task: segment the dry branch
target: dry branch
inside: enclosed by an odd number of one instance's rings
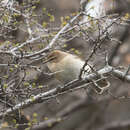
[[[2,118],[2,117],[12,113],[13,112],[17,111],[16,110],[25,108],[31,105],[32,104],[38,103],[41,102],[41,98],[43,103],[44,101],[64,93],[67,91],[71,90],[72,92],[72,89],[76,89],[76,87],[79,89],[80,88],[87,87],[88,84],[91,83],[90,81],[98,76],[94,73],[91,74],[87,75],[85,78],[80,81],[78,79],[71,82],[67,84],[66,85],[59,88],[60,87],[57,87],[46,92],[42,93],[39,94],[30,99],[25,100],[25,101],[18,104],[13,107],[8,109],[4,112],[0,113],[0,118]],[[108,65],[98,71],[96,72],[100,75],[109,74],[107,75],[112,74],[117,77],[126,82],[129,82],[130,84],[130,75],[124,72],[121,72],[121,71],[114,68],[115,67],[109,66]],[[80,86],[76,86],[79,82],[83,85]]]

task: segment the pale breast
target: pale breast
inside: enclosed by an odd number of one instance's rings
[[[49,68],[51,72],[57,72],[55,75],[56,78],[63,83],[64,83],[64,84],[69,82],[73,80],[78,78],[82,67],[83,67],[84,63],[84,61],[75,56],[72,55],[66,56],[64,59],[57,63],[52,63],[50,64],[49,62],[48,67]],[[87,72],[90,71],[90,67],[86,67]]]

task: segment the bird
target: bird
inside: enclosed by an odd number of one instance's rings
[[[69,52],[65,52],[60,50],[54,50],[48,54],[46,60],[47,58],[47,66],[49,70],[53,73],[54,73],[54,77],[63,84],[67,84],[67,83],[71,82],[71,81],[79,78],[80,72],[85,63],[85,61],[76,55],[68,53]],[[111,85],[110,84],[106,79],[102,79],[104,80],[98,81],[98,85],[102,86],[100,87],[103,88],[107,88]],[[87,65],[85,66],[85,70],[82,76],[80,77],[83,78],[84,78],[86,74],[87,75],[92,72],[91,66]]]

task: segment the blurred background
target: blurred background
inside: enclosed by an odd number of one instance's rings
[[[128,97],[130,97],[130,84],[122,81],[118,79],[113,76],[109,76],[109,81],[112,82],[108,93],[101,95],[94,94],[90,99],[87,98],[87,89],[81,89],[70,93],[66,93],[55,98],[49,100],[45,102],[32,105],[27,108],[22,110],[22,114],[26,117],[29,122],[35,119],[39,122],[49,122],[44,127],[38,128],[32,128],[32,130],[78,130],[124,130],[130,130],[130,113],[129,115],[130,107],[130,100]],[[62,25],[62,19],[68,16],[72,17],[79,11],[80,5],[80,0],[40,0],[40,3],[36,5],[35,12],[38,15],[37,20],[39,24],[48,23],[50,19],[45,15],[40,15],[45,7],[48,12],[55,17],[54,21],[45,28],[60,30],[59,29]],[[57,48],[77,55],[84,59],[87,59],[92,50],[92,45],[84,40],[81,36],[67,42],[61,47],[58,46]],[[124,66],[125,69],[123,71],[127,69],[130,64],[130,32],[128,32],[127,37],[118,49],[116,54],[113,59],[112,65],[116,67],[120,66]],[[25,77],[27,81],[32,82],[36,79],[35,82],[37,86],[43,85],[47,85],[47,88],[43,88],[42,91],[46,91],[56,87],[60,84],[58,81],[53,78],[45,79],[44,75],[40,74],[34,70],[27,69],[27,72],[31,73]],[[109,56],[114,50],[118,43],[108,41],[107,44],[104,44],[101,49],[99,49],[90,62],[94,65],[97,70],[101,68],[105,65],[105,55],[107,50]],[[7,38],[11,43],[16,42],[24,42],[28,35],[26,31],[24,31],[26,27],[24,23],[20,23],[19,28],[13,32],[9,32],[10,35],[14,35],[12,39],[8,37],[0,37],[1,41],[1,45],[0,48],[8,49],[7,42]],[[49,72],[46,65],[42,66],[42,60],[34,65],[41,67],[43,72]],[[8,63],[13,59],[9,58],[8,61],[5,56],[1,55],[0,58],[0,63]],[[37,50],[36,44],[40,45],[45,42],[41,40],[41,41],[36,43],[31,46],[33,49],[31,50]],[[16,128],[2,128],[1,130],[19,129],[20,130],[25,129],[25,127]],[[12,125],[12,118],[6,119],[3,118],[2,123],[10,120],[9,125]],[[1,76],[6,73],[7,75],[7,70],[1,69]],[[16,17],[18,21],[24,21],[24,19],[20,17]],[[57,119],[56,123],[52,123],[51,119]],[[33,93],[36,94],[40,91],[34,90]],[[89,100],[94,101],[89,103]],[[19,5],[22,3],[19,1]],[[40,35],[38,33],[34,35]],[[28,61],[22,61],[23,63]],[[17,75],[22,75],[21,73]],[[126,98],[121,98],[125,96]],[[23,123],[21,119],[21,124]],[[5,43],[3,46],[3,42]],[[19,102],[18,100],[15,101]]]

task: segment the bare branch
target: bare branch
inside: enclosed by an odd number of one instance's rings
[[[1,113],[0,114],[0,119],[3,116],[7,115],[19,109],[27,107],[32,104],[37,103],[42,99],[42,102],[49,99],[59,95],[60,94],[61,94],[69,90],[73,90],[71,89],[75,88],[76,84],[80,83],[79,82],[78,78],[77,80],[75,80],[67,84],[66,85],[59,88],[58,87],[50,90],[46,92],[42,93],[39,94],[33,97],[31,98],[33,99],[28,99],[23,102],[20,103],[11,108],[7,109],[5,112]],[[105,67],[99,70],[98,73],[98,74],[102,75],[107,74],[112,74],[117,77],[124,81],[125,79],[125,81],[130,83],[130,75],[125,75],[124,72],[122,72],[110,66],[105,66]],[[93,81],[91,80],[95,78],[98,76],[94,73],[88,75],[85,77],[86,78],[80,81],[81,84],[88,83],[91,81]],[[87,85],[82,86],[85,87],[87,87]],[[77,87],[79,87],[78,85]],[[53,95],[55,96],[52,96]]]

